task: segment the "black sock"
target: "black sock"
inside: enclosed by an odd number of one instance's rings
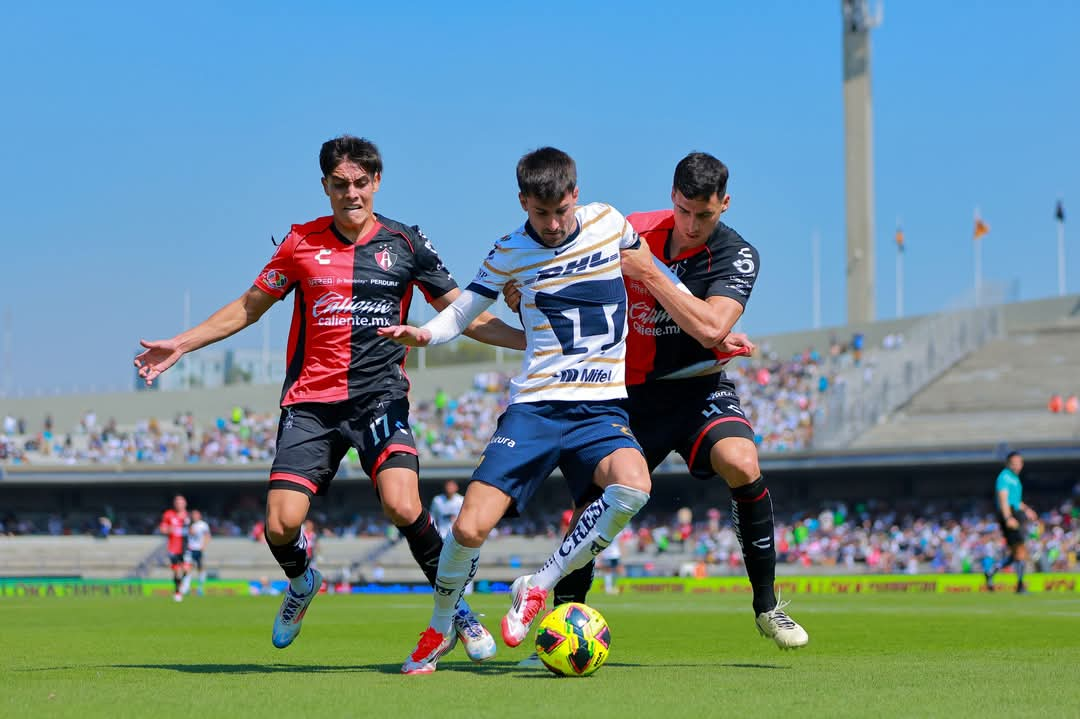
[[[266,535],[266,540],[270,550],[287,577],[291,579],[303,575],[309,564],[306,541],[303,531],[298,530],[296,536],[289,542],[283,545],[275,545],[270,542],[269,535]]]
[[[414,559],[421,569],[430,584],[434,586],[438,570],[439,560],[443,545],[443,541],[435,526],[427,509],[422,509],[421,513],[412,524],[398,528],[406,540]]]
[[[732,522],[743,553],[746,571],[754,592],[753,604],[755,615],[772,610],[777,604],[774,590],[776,557],[773,512],[771,498],[763,478],[759,477],[754,482],[731,490]]]
[[[584,566],[572,572],[560,580],[553,590],[554,606],[575,602],[580,603],[585,603],[587,595],[593,583],[595,564],[595,559]]]
[[[1014,562],[1014,567],[1017,577],[1017,589],[1023,589],[1024,585],[1025,561],[1017,559]]]
[[[174,573],[174,581],[175,591],[178,595],[180,592],[181,584],[183,579],[181,575],[177,573]]]

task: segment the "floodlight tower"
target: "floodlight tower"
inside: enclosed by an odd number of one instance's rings
[[[871,322],[875,319],[874,274],[875,270],[874,247],[872,120],[870,31],[881,24],[882,12],[880,1],[872,11],[869,0],[841,0],[843,27],[843,79],[845,140],[847,263],[847,322],[851,324]]]

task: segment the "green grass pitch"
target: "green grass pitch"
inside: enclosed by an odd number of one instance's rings
[[[0,600],[0,717],[430,717],[702,717],[969,716],[1079,716],[1080,707],[1080,598],[1058,594],[797,596],[789,610],[810,632],[809,648],[783,653],[757,634],[746,596],[608,596],[598,593],[592,599],[609,621],[613,637],[610,660],[595,676],[583,679],[556,678],[543,671],[515,668],[527,646],[511,650],[500,644],[498,657],[483,665],[471,665],[458,647],[432,676],[405,677],[398,670],[429,617],[430,599],[422,596],[321,596],[311,605],[301,637],[286,651],[272,648],[269,630],[279,599],[268,597],[190,597],[180,605],[167,598],[19,598]],[[473,596],[473,604],[496,634],[506,595]]]

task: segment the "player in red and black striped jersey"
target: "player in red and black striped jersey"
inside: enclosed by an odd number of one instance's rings
[[[691,153],[677,164],[671,193],[673,209],[627,216],[648,247],[621,253],[628,297],[627,376],[627,407],[631,429],[644,451],[651,472],[673,450],[683,456],[692,475],[702,479],[722,477],[731,490],[732,517],[754,593],[753,606],[759,630],[784,649],[805,646],[807,633],[778,607],[774,591],[776,559],[772,502],[759,468],[753,429],[743,412],[733,383],[726,378],[722,368],[732,357],[753,349],[744,336],[731,334],[751,294],[761,263],[756,249],[719,219],[731,204],[727,190],[728,170],[722,162],[706,153]],[[591,565],[565,578],[555,590],[557,603],[584,602],[592,577]],[[657,264],[662,263],[685,285],[680,289]]]
[[[400,529],[428,580],[433,582],[443,541],[419,497],[417,455],[408,420],[408,379],[404,370],[406,348],[375,333],[378,328],[406,323],[413,285],[440,311],[461,293],[431,244],[418,228],[375,214],[372,203],[381,183],[382,160],[373,142],[344,135],[324,143],[320,153],[323,189],[330,201],[332,215],[292,227],[254,283],[240,298],[226,305],[201,324],[168,340],[141,341],[146,349],[134,362],[148,384],[185,354],[225,338],[256,322],[277,301],[294,294],[294,314],[289,336],[287,370],[281,398],[282,411],[267,500],[265,539],[291,582],[274,626],[273,642],[279,649],[289,645],[299,632],[304,612],[321,585],[321,575],[310,564],[301,527],[310,508],[310,496],[325,494],[348,448],[355,447],[382,503],[385,514]],[[486,313],[471,324],[467,334],[479,341],[524,350],[524,334]],[[476,626],[460,627],[471,659],[485,659],[495,652],[476,643]],[[476,622],[468,611],[461,622]]]
[[[165,510],[159,524],[159,531],[167,537],[166,549],[174,579],[175,588],[174,599],[179,602],[183,597],[181,588],[190,566],[185,558],[186,546],[191,519],[187,511],[187,505],[186,498],[182,495],[175,495],[172,508]]]

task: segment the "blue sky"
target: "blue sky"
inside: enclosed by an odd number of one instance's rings
[[[844,182],[840,2],[640,3],[547,3],[527,9],[504,3],[260,3],[111,4],[99,9],[84,3],[6,4],[1,11],[0,216],[4,224],[2,312],[10,312],[13,350],[0,375],[16,393],[131,386],[130,360],[140,337],[167,337],[182,329],[185,289],[197,322],[246,289],[272,252],[270,237],[329,211],[318,181],[317,151],[323,141],[344,131],[372,138],[381,148],[386,165],[377,211],[422,226],[459,280],[468,281],[491,241],[522,221],[512,169],[520,154],[548,143],[569,151],[578,162],[582,199],[607,201],[625,212],[666,207],[674,163],[690,150],[709,150],[731,166],[732,207],[724,219],[760,249],[764,267],[742,328],[758,336],[811,326],[810,234],[822,236],[822,313],[825,326],[845,323]],[[873,40],[873,72],[878,316],[894,316],[894,226],[900,216],[907,240],[905,308],[909,314],[937,311],[970,290],[973,258],[972,211],[978,205],[992,229],[984,244],[985,279],[1017,284],[1024,300],[1056,294],[1055,200],[1063,195],[1070,218],[1080,211],[1080,101],[1075,76],[1080,67],[1080,3],[890,1]],[[1080,233],[1070,231],[1068,288],[1080,292]],[[271,311],[273,347],[283,352],[290,301]],[[235,346],[262,346],[257,326],[228,341]]]

